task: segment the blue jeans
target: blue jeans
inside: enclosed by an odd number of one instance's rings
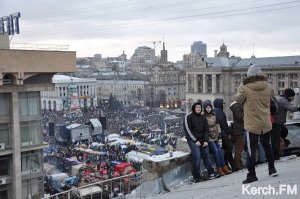
[[[195,144],[192,140],[187,140],[189,146],[191,150],[192,162],[192,174],[195,180],[200,178],[200,157],[202,157],[204,165],[205,166],[207,170],[209,175],[213,173],[214,173],[214,169],[212,168],[211,163],[209,157],[209,150],[208,146],[204,147],[200,147]]]
[[[218,142],[219,141],[209,141],[208,143],[209,149],[213,155],[214,157],[217,168],[221,168],[225,166],[225,162],[222,150],[219,145]]]

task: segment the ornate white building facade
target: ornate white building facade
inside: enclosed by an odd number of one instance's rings
[[[169,108],[177,108],[180,102],[184,99],[185,93],[185,79],[184,70],[181,70],[174,66],[174,64],[168,61],[168,57],[167,50],[165,50],[165,45],[163,42],[163,50],[161,50],[160,62],[149,70],[150,82],[147,87],[147,95],[146,102],[147,106],[153,107],[157,107],[161,106]]]
[[[132,105],[139,106],[144,106],[145,102],[145,88],[147,84],[149,84],[150,83],[146,81],[126,80],[98,80],[97,83],[97,96],[98,100],[102,100],[106,102],[107,102],[110,96],[111,95],[115,97],[120,103],[126,106]]]
[[[55,90],[51,91],[41,91],[41,103],[42,109],[47,110],[58,110],[71,109],[75,108],[84,107],[97,106],[97,97],[96,90],[97,83],[96,79],[84,78],[80,78],[72,77],[64,75],[53,75],[52,82],[55,86]]]
[[[224,57],[204,58],[202,63],[198,62],[199,64],[186,69],[186,93],[187,111],[190,111],[191,105],[198,100],[210,100],[212,101],[216,98],[223,98],[225,101],[225,110],[230,120],[231,114],[229,111],[229,106],[233,99],[235,93],[238,87],[246,77],[247,71],[252,64],[256,64],[261,67],[263,73],[268,76],[268,81],[271,83],[276,94],[282,94],[285,88],[295,88],[300,87],[300,56],[267,57],[263,58],[255,58],[254,56],[251,58],[244,59],[232,57]]]

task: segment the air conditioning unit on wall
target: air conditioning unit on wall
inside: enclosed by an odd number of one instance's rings
[[[0,143],[0,150],[4,150],[5,148],[5,143]]]
[[[0,178],[0,185],[6,184],[6,178]]]

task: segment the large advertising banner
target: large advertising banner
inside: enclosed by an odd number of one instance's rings
[[[70,106],[70,110],[79,109],[80,107],[78,93],[77,89],[77,85],[73,84],[71,84],[68,89],[69,89],[69,94],[71,103]]]
[[[67,110],[75,110],[80,108],[79,98],[77,89],[77,85],[73,84],[72,84],[68,86],[68,95],[64,100],[64,109]]]
[[[79,100],[78,96],[71,96],[70,99],[71,97],[71,101],[70,110],[79,109],[80,107]]]

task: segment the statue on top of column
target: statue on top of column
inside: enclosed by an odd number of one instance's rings
[[[195,55],[195,67],[200,68],[198,67],[202,68],[206,68],[206,63],[204,59],[204,56],[198,53],[196,54]]]

